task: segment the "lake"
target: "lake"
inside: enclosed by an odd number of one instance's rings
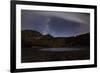
[[[89,47],[79,48],[80,47],[76,48],[22,48],[22,56],[20,57],[22,57],[21,61],[24,62],[37,62],[52,61],[56,61],[71,60],[81,60],[90,59],[90,52]]]
[[[80,48],[82,49],[78,48],[43,48],[45,49],[40,49],[38,50],[42,51],[55,52],[63,52],[70,51],[74,51],[85,50],[85,49]]]

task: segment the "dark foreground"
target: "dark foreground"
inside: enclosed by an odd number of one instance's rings
[[[22,53],[21,58],[22,56],[21,60],[23,63],[26,62],[40,62],[53,61],[57,61],[72,60],[81,60],[90,59],[90,52],[89,48],[82,49],[76,50],[69,50],[61,51],[57,50],[59,51],[55,50],[50,50],[52,51],[38,49],[28,48],[24,48],[22,49]]]

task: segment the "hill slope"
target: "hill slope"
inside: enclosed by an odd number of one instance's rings
[[[57,47],[55,48],[60,47],[76,47],[85,46],[89,46],[90,44],[90,34],[88,33],[76,36],[77,37],[56,37],[56,38],[48,34],[49,35],[43,35],[40,33],[36,31],[29,30],[25,30],[23,31],[22,32],[22,47],[28,47],[35,48],[39,48],[52,47],[52,48]]]

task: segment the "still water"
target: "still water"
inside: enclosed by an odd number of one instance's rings
[[[24,47],[24,50],[22,50],[22,62],[37,62],[52,61],[56,61],[71,60],[78,60],[89,59],[90,57],[90,51],[88,47],[83,47],[85,48],[81,47],[83,48],[79,47],[75,48],[77,47],[72,48],[71,47],[67,48],[37,48],[39,49],[35,48],[37,49],[33,48],[26,48],[26,51]]]
[[[49,51],[54,52],[62,52],[71,51],[75,51],[86,50],[82,48],[46,48],[42,49],[44,48],[38,50],[42,51],[46,51],[51,52]]]

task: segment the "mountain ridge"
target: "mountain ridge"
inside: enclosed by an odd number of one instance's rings
[[[22,32],[22,47],[28,47],[37,48],[35,47],[39,48],[38,47],[42,48],[49,47],[74,47],[85,46],[89,46],[90,44],[90,33],[88,33],[76,36],[68,37],[54,37],[49,34],[45,35],[43,35],[40,33],[36,31],[29,30],[25,30],[23,31]]]

